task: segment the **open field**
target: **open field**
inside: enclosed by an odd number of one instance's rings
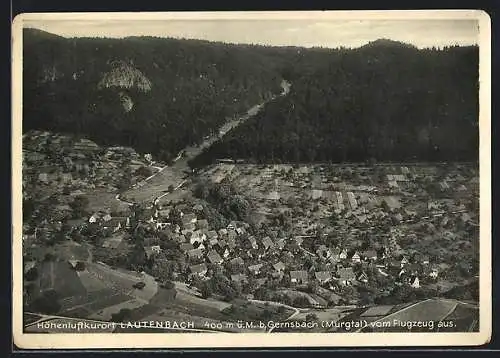
[[[142,300],[149,300],[155,295],[158,289],[158,286],[155,280],[149,275],[144,275],[123,271],[113,269],[106,265],[99,263],[91,263],[87,265],[87,271],[98,279],[103,280],[107,286],[126,294],[130,295]],[[133,285],[141,281],[147,284],[142,290],[134,289]]]
[[[134,188],[131,188],[122,195],[123,198],[132,202],[145,203],[151,203],[157,197],[167,192],[171,184],[175,188],[183,181],[187,174],[184,171],[188,169],[187,163],[184,161],[178,161],[161,172],[160,172],[149,180],[142,183]]]
[[[25,253],[26,253],[33,257],[34,260],[39,262],[44,260],[45,254],[50,254],[62,260],[74,260],[85,261],[89,258],[89,253],[87,249],[87,245],[78,243],[73,241],[68,240],[58,243],[51,247],[49,246],[37,247],[35,251],[30,248],[25,248]]]
[[[39,285],[40,291],[55,290],[60,298],[82,295],[86,293],[85,287],[81,283],[76,272],[71,267],[68,262],[62,261],[48,261],[40,264]]]

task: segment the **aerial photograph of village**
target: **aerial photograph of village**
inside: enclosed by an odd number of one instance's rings
[[[477,20],[359,21],[295,20],[263,21],[254,20],[137,22],[114,21],[96,26],[55,20],[25,22],[23,32],[22,239],[23,272],[23,324],[25,333],[250,332],[350,333],[355,332],[474,332],[479,330],[479,56]]]

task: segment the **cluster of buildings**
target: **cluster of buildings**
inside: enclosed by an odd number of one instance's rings
[[[428,281],[437,279],[441,269],[430,261],[428,256],[415,253],[393,255],[387,247],[376,249],[355,249],[339,246],[317,245],[314,253],[304,247],[305,240],[315,240],[307,236],[272,237],[265,235],[254,235],[250,232],[248,223],[233,220],[226,227],[215,229],[209,219],[203,217],[203,208],[199,203],[176,205],[178,218],[174,219],[171,215],[174,209],[170,207],[153,207],[142,210],[139,219],[142,224],[149,228],[149,233],[165,239],[177,242],[188,268],[186,275],[176,275],[176,277],[185,277],[188,282],[195,278],[209,279],[211,265],[222,267],[230,280],[241,283],[246,283],[251,279],[262,286],[268,279],[277,280],[287,288],[302,288],[314,282],[333,292],[339,290],[343,286],[354,286],[368,284],[374,279],[373,273],[393,279],[395,285],[408,285],[414,288],[419,288],[422,280]],[[94,214],[89,219],[89,223],[99,223],[102,227],[110,230],[113,234],[102,242],[104,247],[118,248],[124,238],[117,240],[123,230],[130,227],[132,217],[113,217],[108,214]],[[145,246],[146,255],[152,259],[163,251],[158,238],[156,244]],[[305,257],[309,257],[312,264],[307,268],[305,264]],[[168,235],[158,235],[162,230]]]

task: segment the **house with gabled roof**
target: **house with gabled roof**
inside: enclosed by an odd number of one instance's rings
[[[97,213],[92,214],[89,218],[89,223],[95,223],[101,219],[101,215],[100,214],[96,212]]]
[[[428,276],[433,279],[437,279],[438,275],[439,275],[439,271],[438,267],[434,267],[429,270],[428,271]]]
[[[170,222],[156,222],[155,225],[156,230],[160,230],[158,231],[164,230],[172,225],[171,224]]]
[[[409,280],[409,283],[412,288],[419,288],[420,286],[420,284],[418,276],[411,276]]]
[[[161,251],[161,247],[158,245],[151,245],[153,246],[148,246],[144,247],[145,252],[148,259],[155,255],[160,253]]]
[[[103,224],[103,228],[106,229],[110,229],[113,231],[111,232],[116,232],[126,227],[127,225],[127,220],[129,220],[129,218],[121,217],[112,217],[112,218]]]
[[[185,243],[186,241],[186,237],[185,239],[184,235],[180,234],[173,234],[171,237],[172,240],[178,242],[180,244]]]
[[[356,278],[356,276],[353,270],[353,268],[349,267],[347,268],[340,268],[337,272],[337,274],[339,278],[339,282],[343,285],[352,285]]]
[[[277,272],[282,272],[284,271],[286,267],[284,263],[280,261],[274,264],[273,265],[274,270]]]
[[[208,245],[211,247],[216,247],[218,243],[218,239],[216,238],[208,240]]]
[[[285,248],[286,244],[285,240],[282,238],[280,239],[278,239],[275,244],[277,245],[275,246],[281,250]]]
[[[332,279],[332,275],[330,271],[316,271],[315,274],[315,279],[321,284],[323,284],[330,281]]]
[[[361,258],[358,252],[354,252],[352,256],[351,257],[351,261],[354,263],[359,263],[361,262]]]
[[[230,247],[224,247],[222,256],[223,256],[224,259],[230,258],[229,257],[231,253],[230,249],[228,248]]]
[[[222,258],[215,250],[211,250],[207,255],[207,259],[208,259],[210,263],[215,264],[221,264],[223,263],[223,259]]]
[[[361,251],[361,256],[366,260],[373,261],[377,260],[378,256],[376,251],[371,249],[370,250],[366,250],[362,252]]]
[[[164,219],[168,219],[170,215],[171,210],[169,209],[160,209],[162,210],[158,210],[158,217]]]
[[[195,248],[193,246],[192,244],[188,242],[185,242],[180,244],[180,250],[183,252],[187,252]]]
[[[243,283],[248,281],[247,276],[244,274],[232,274],[231,277],[231,281],[241,283]]]
[[[203,211],[203,206],[200,204],[196,204],[193,208],[193,210],[198,211]]]
[[[316,251],[316,255],[317,254],[319,258],[324,259],[328,259],[332,256],[332,252],[331,251],[327,246],[322,244],[323,245],[320,245]]]
[[[190,243],[194,245],[196,242],[201,244],[206,238],[206,236],[201,230],[197,230],[197,231],[192,232],[190,239]]]
[[[362,271],[357,275],[356,279],[361,282],[366,283],[368,282],[368,277],[366,273],[367,272]]]
[[[185,226],[189,224],[194,224],[198,221],[197,220],[196,214],[192,213],[188,213],[190,214],[184,214],[181,219],[182,221],[183,226]]]
[[[219,237],[223,237],[228,235],[228,230],[224,228],[221,228],[218,232]]]
[[[256,238],[253,236],[248,236],[246,240],[247,240],[248,244],[254,249],[258,249],[258,246]]]
[[[228,233],[227,235],[228,239],[233,240],[235,240],[238,236],[235,230],[231,229],[228,229]]]
[[[358,206],[357,201],[355,195],[351,192],[347,192],[347,196],[350,207],[352,211],[356,210]]]
[[[348,254],[347,249],[343,248],[345,249],[342,249],[339,255],[339,257],[342,261],[343,260],[347,259]]]
[[[188,251],[187,250],[187,254],[190,259],[198,259],[202,257],[203,256],[203,252],[202,249],[198,248],[194,249],[194,248]]]
[[[430,211],[439,211],[440,209],[439,203],[435,201],[429,201],[427,205],[427,209]]]
[[[231,258],[230,263],[233,265],[244,266],[245,264],[244,260],[240,257],[236,257],[232,259]]]
[[[205,276],[208,271],[207,265],[204,263],[200,263],[202,264],[193,265],[189,268],[191,276],[197,276],[201,277]]]
[[[307,271],[301,270],[293,270],[295,271],[290,271],[290,279],[292,283],[301,284],[309,283],[308,282],[308,275]]]
[[[274,246],[274,243],[269,236],[265,236],[267,237],[262,238],[261,242],[264,249],[265,250],[267,251],[268,250]]]
[[[206,238],[209,240],[218,239],[219,237],[218,233],[214,230],[211,230],[206,232]]]
[[[197,229],[202,230],[208,229],[209,228],[209,224],[207,220],[205,219],[201,219],[196,221],[196,225]]]
[[[249,272],[253,274],[254,275],[258,275],[260,273],[261,269],[263,266],[263,264],[256,264],[248,267]]]
[[[236,241],[233,239],[228,238],[226,241],[226,245],[230,250],[234,250],[236,247]]]
[[[184,235],[191,232],[191,233],[195,231],[196,229],[195,224],[189,223],[191,224],[188,224],[183,226],[183,230],[180,232]]]

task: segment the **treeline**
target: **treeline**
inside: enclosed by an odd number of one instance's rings
[[[420,161],[444,161],[477,160],[479,135],[478,118],[478,50],[477,46],[419,50],[414,47],[386,40],[379,40],[358,49],[350,49],[301,51],[293,56],[295,62],[284,65],[283,74],[293,84],[289,95],[269,104],[255,117],[246,122],[192,161],[191,166],[196,167],[212,163],[215,158],[245,159],[261,163],[299,162]]]
[[[130,146],[143,153],[149,152],[164,160],[172,159],[186,145],[197,143],[225,122],[227,118],[246,111],[252,106],[262,102],[273,94],[280,92],[279,53],[273,53],[270,48],[232,45],[194,40],[182,40],[148,37],[132,37],[124,39],[81,38],[69,39],[32,29],[24,29],[23,108],[23,130],[40,129],[81,134],[101,144]]]

